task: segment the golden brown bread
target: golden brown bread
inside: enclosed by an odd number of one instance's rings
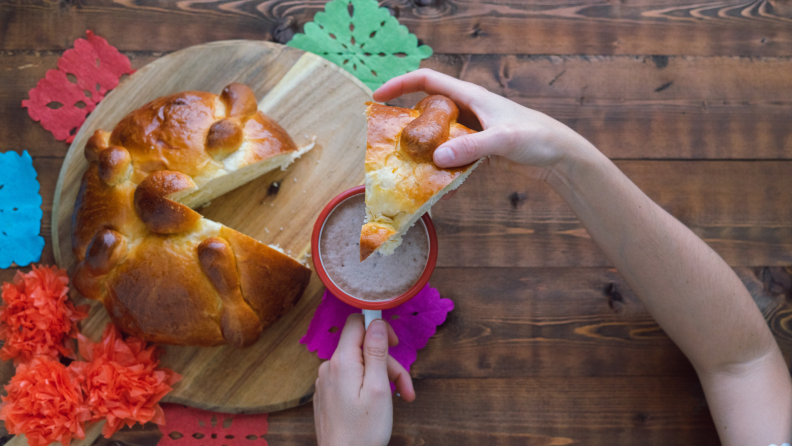
[[[413,110],[370,103],[366,112],[368,119],[366,163],[366,221],[361,230],[360,247],[361,262],[376,251],[386,255],[391,254],[401,242],[401,236],[443,195],[459,186],[480,162],[456,168],[440,168],[433,163],[434,150],[449,139],[470,134],[474,131],[456,122],[458,115],[458,108],[449,98],[438,95],[431,95],[420,101]]]
[[[253,92],[244,85],[231,84],[219,95],[192,91],[159,98],[127,115],[111,133],[99,130],[86,143],[85,155],[90,164],[82,180],[73,215],[72,247],[79,262],[73,278],[75,288],[86,297],[102,301],[115,324],[127,333],[160,343],[209,346],[227,343],[240,348],[254,343],[266,328],[295,305],[310,280],[310,270],[292,258],[234,230],[203,218],[190,208],[277,167],[285,167],[302,153],[281,126],[258,111]]]
[[[374,251],[382,245],[392,236],[396,234],[396,230],[390,225],[385,225],[374,222],[363,224],[361,231],[360,244],[360,260],[362,261],[369,257]]]
[[[420,101],[414,108],[420,115],[402,130],[400,138],[400,150],[417,163],[433,163],[433,154],[435,149],[448,139],[451,125],[456,122],[458,115],[458,108],[449,98],[439,95],[431,95]]]

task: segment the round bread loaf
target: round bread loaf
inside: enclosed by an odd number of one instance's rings
[[[311,270],[287,255],[223,225],[207,220],[191,209],[278,167],[284,168],[311,146],[300,150],[281,126],[258,111],[254,93],[242,84],[230,84],[220,95],[190,91],[156,99],[126,116],[110,133],[98,129],[85,145],[85,155],[90,164],[82,180],[73,215],[72,245],[79,263],[73,277],[74,286],[82,295],[102,302],[115,324],[126,333],[157,343],[208,346],[228,343],[239,348],[255,343],[262,331],[293,307],[308,285]]]

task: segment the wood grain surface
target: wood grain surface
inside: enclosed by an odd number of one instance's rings
[[[565,377],[503,379],[420,380],[415,385],[419,400],[411,404],[395,402],[394,429],[390,445],[451,444],[488,445],[639,445],[665,446],[670,445],[719,445],[717,436],[706,432],[712,423],[700,386],[694,377],[579,377],[572,379]],[[314,437],[312,433],[313,418],[308,407],[270,415],[268,420],[270,428],[266,438],[274,444],[312,444]]]
[[[791,159],[792,136],[789,131],[789,109],[792,105],[792,58],[681,57],[677,56],[566,56],[436,55],[423,62],[423,66],[481,85],[492,91],[557,118],[592,141],[608,156],[616,159]],[[0,150],[27,148],[34,155],[64,154],[62,147],[53,152],[51,135],[27,124],[30,118],[14,109],[0,109],[0,119],[9,125],[0,126]],[[61,52],[13,52],[3,57],[11,70],[2,73],[10,91],[19,92],[21,98],[55,64]],[[150,52],[127,52],[135,66],[141,66],[158,58]],[[393,102],[411,108],[419,98],[414,94]]]
[[[352,76],[320,57],[274,43],[246,41],[224,41],[187,48],[159,59],[140,69],[105,98],[82,126],[66,155],[55,191],[52,229],[55,259],[62,268],[72,272],[76,264],[71,245],[73,207],[87,162],[83,154],[85,143],[96,129],[110,130],[127,114],[153,99],[185,90],[219,92],[231,82],[242,82],[256,93],[260,109],[283,126],[299,146],[308,145],[315,138],[316,146],[283,172],[279,169],[250,182],[200,208],[206,218],[225,224],[264,243],[278,245],[297,259],[306,259],[313,224],[324,205],[339,193],[362,183],[365,148],[365,102],[370,99],[370,91]],[[323,292],[323,287],[315,273],[304,295],[297,306],[264,332],[258,342],[244,350],[226,346],[210,348],[166,346],[162,364],[181,374],[183,378],[164,399],[206,409],[229,412],[268,412],[294,406],[310,398],[320,360],[298,342],[305,333]],[[92,307],[89,318],[82,322],[82,333],[97,340],[109,320],[102,304],[88,300]]]
[[[792,202],[792,161],[655,161],[631,160],[616,162],[617,166],[653,200],[688,226],[722,256],[731,266],[783,266],[792,264],[792,207],[783,204]],[[526,180],[513,175],[504,175],[494,167],[482,166],[459,190],[460,201],[443,201],[433,207],[433,220],[438,223],[438,238],[441,248],[438,257],[438,266],[497,267],[523,266],[528,267],[611,266],[567,205],[544,183]]]
[[[436,53],[421,64],[471,82],[553,116],[591,140],[657,203],[696,231],[733,266],[763,312],[787,360],[792,356],[792,249],[789,163],[792,158],[792,4],[786,0],[696,2],[689,0],[514,0],[388,0],[380,2]],[[395,403],[393,445],[521,444],[540,445],[718,445],[718,438],[692,368],[589,239],[569,209],[543,185],[478,169],[452,200],[440,202],[433,211],[440,240],[440,260],[430,283],[455,302],[455,309],[411,367],[418,395],[414,404]],[[68,148],[28,118],[20,103],[62,53],[89,28],[122,50],[136,69],[182,48],[217,40],[244,39],[285,42],[322,8],[326,0],[252,0],[248,1],[0,0],[0,151],[30,151],[40,177],[43,206],[44,263],[53,263],[50,219],[57,175]],[[311,404],[270,414],[267,440],[272,444],[316,445]],[[97,440],[96,445],[154,445],[163,433],[149,425]],[[421,95],[409,95],[393,103],[411,107]],[[7,382],[14,368],[4,362],[0,374]],[[16,270],[0,270],[1,280],[10,281]]]
[[[671,54],[697,55],[792,56],[792,6],[785,0],[729,1],[698,3],[683,0],[629,1],[520,0],[507,2],[495,0],[390,0],[384,3],[400,21],[438,53],[503,54]],[[114,44],[123,50],[145,50],[168,51],[215,40],[236,39],[286,40],[327,3],[322,0],[299,1],[291,0],[144,2],[102,0],[18,1],[5,4],[4,36],[0,50],[65,49],[89,27],[99,35],[118,35]],[[39,23],[39,27],[28,27],[27,23]]]

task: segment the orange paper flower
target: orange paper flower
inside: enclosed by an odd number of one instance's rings
[[[108,323],[100,343],[95,344],[81,334],[78,339],[80,352],[87,362],[74,362],[70,366],[76,373],[86,396],[86,403],[95,420],[106,418],[107,422],[103,429],[103,435],[108,438],[125,424],[130,427],[137,422],[144,423],[152,421],[158,424],[164,424],[164,415],[158,402],[172,389],[172,385],[180,380],[181,376],[168,369],[158,369],[158,352],[156,346],[147,347],[145,341],[132,337],[123,340],[120,331],[113,325]]]
[[[45,357],[36,357],[28,364],[19,365],[14,376],[5,388],[9,396],[2,397],[3,402],[0,409],[0,419],[4,420],[7,431],[13,434],[25,433],[29,446],[44,446],[59,440],[64,446],[68,446],[72,438],[85,438],[84,428],[85,422],[91,418],[91,414],[84,404],[82,392],[71,374],[64,365]]]
[[[68,298],[68,278],[64,270],[53,267],[34,267],[27,275],[17,271],[13,284],[4,282],[2,289],[2,298],[5,304],[0,307],[0,339],[4,339],[5,343],[0,351],[0,359],[6,360],[14,359],[15,365],[28,362],[37,356],[44,356],[57,360],[60,354],[74,359],[73,344],[69,338],[76,338],[78,321],[87,317],[87,306],[75,307]]]

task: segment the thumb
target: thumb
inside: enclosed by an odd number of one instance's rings
[[[459,137],[449,140],[444,143],[435,150],[433,155],[434,161],[439,167],[453,167],[465,165],[478,160],[486,156],[494,154],[495,149],[499,146],[492,136],[493,132],[484,131]]]
[[[387,367],[388,351],[388,330],[385,322],[380,319],[372,321],[366,333],[363,345],[364,370],[363,388],[373,390],[384,390],[390,393]]]

